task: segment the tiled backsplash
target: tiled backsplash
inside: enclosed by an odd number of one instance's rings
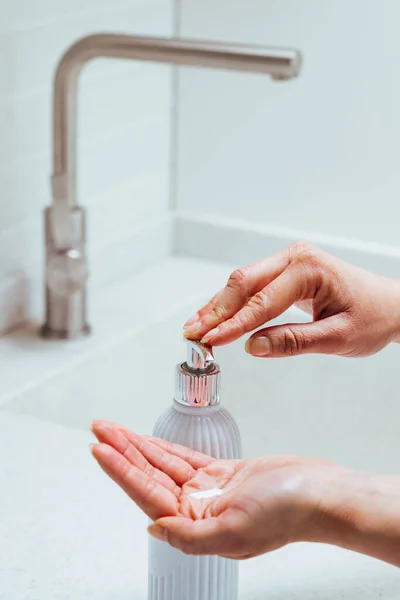
[[[132,0],[126,1],[78,0],[17,0],[13,3],[2,2],[0,24],[0,331],[31,312],[33,297],[23,296],[27,289],[36,290],[43,257],[42,210],[50,201],[52,98],[52,81],[57,61],[69,45],[84,35],[106,31],[155,35],[171,35],[173,24],[173,0]],[[171,69],[166,66],[102,59],[89,64],[82,74],[79,88],[78,201],[88,208],[89,252],[94,281],[105,279],[106,257],[122,260],[118,242],[133,237],[140,224],[157,227],[157,220],[164,222],[168,209],[171,102]],[[121,263],[116,272],[133,265],[132,257],[126,256],[126,267]]]

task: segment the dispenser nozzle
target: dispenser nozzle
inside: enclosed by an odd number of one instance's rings
[[[220,400],[220,367],[215,363],[212,347],[197,341],[184,339],[187,345],[187,361],[177,365],[176,372],[175,399],[178,403],[186,406],[199,407],[203,407],[212,406],[218,404]]]
[[[212,347],[205,344],[203,344],[199,341],[187,340],[186,338],[187,348],[187,364],[189,368],[197,370],[207,370],[210,364],[214,362],[214,356],[212,351]]]

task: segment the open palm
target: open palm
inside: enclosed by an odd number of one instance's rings
[[[229,488],[229,484],[233,485],[232,478],[240,465],[240,461],[215,461],[211,458],[178,445],[172,444],[156,438],[140,436],[118,425],[103,421],[93,422],[92,430],[101,443],[93,448],[93,454],[107,474],[115,480],[145,513],[153,520],[168,516],[184,515],[193,519],[203,518],[207,509],[211,506],[215,498],[191,499],[193,493],[204,490]]]
[[[190,554],[214,554],[234,558],[248,558],[302,539],[310,516],[312,503],[307,501],[309,475],[318,478],[318,472],[328,468],[339,468],[324,461],[290,456],[281,456],[247,460],[216,460],[187,448],[148,436],[140,436],[118,425],[103,421],[95,421],[91,427],[100,443],[93,446],[92,452],[101,467],[155,523],[149,529],[151,534]],[[197,491],[221,490],[220,495],[198,498]]]

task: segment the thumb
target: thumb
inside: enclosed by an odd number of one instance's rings
[[[348,342],[348,335],[343,317],[335,316],[317,322],[296,324],[288,324],[270,327],[259,330],[246,342],[246,351],[253,356],[271,358],[295,356],[303,354],[337,354],[342,353]]]
[[[183,517],[167,517],[158,520],[148,528],[148,532],[157,539],[168,543],[186,554],[197,555],[213,555],[220,554],[229,544],[229,539],[227,542],[227,532],[223,530],[220,519],[216,518],[212,518],[202,519],[194,521],[191,519]]]

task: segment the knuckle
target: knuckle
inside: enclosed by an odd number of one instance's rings
[[[248,319],[245,312],[241,311],[235,315],[232,319],[232,323],[234,324],[234,329],[239,331],[241,334],[245,334],[248,330]]]
[[[124,447],[121,451],[122,457],[123,455],[126,459],[126,460],[130,461],[130,449],[129,444],[127,441],[125,448]]]
[[[268,309],[270,296],[273,294],[274,286],[272,283],[268,288],[261,290],[251,297],[247,304],[246,310],[246,314],[244,316],[252,318],[256,317],[257,320],[261,320],[263,323],[269,321],[268,314]]]
[[[300,240],[302,241],[297,241],[292,244],[288,247],[291,257],[294,258],[303,253],[306,254],[311,254],[316,252],[317,248],[312,244],[306,241]]]
[[[321,267],[322,258],[321,260],[322,253],[318,248],[311,244],[307,242],[297,242],[293,244],[289,247],[290,262],[300,264],[306,267]]]
[[[300,354],[304,350],[305,346],[305,341],[303,336],[297,332],[296,334],[291,328],[286,328],[283,333],[281,344],[281,349],[284,354],[288,356],[294,356]]]
[[[174,453],[173,452],[173,450],[172,443],[170,441],[166,441],[165,444],[165,450],[170,454]]]
[[[154,492],[156,485],[156,481],[153,479],[149,479],[146,485],[144,493],[144,501],[146,502],[150,501],[151,498]]]
[[[286,271],[286,276],[288,279],[288,283],[291,293],[295,299],[296,303],[313,296],[313,284],[314,280],[311,274],[311,272],[307,264],[298,256],[292,260]],[[275,293],[275,289],[278,285],[274,280],[269,287],[269,291],[273,294]]]
[[[292,262],[291,268],[297,271],[297,274],[300,271],[301,276],[296,278],[298,287],[297,298],[302,299],[309,295],[313,296],[321,286],[324,280],[324,272],[326,272],[326,268],[322,261],[321,256],[318,250],[307,250],[300,252]]]
[[[143,438],[139,438],[135,443],[135,445],[138,451],[142,453],[143,453],[144,449],[145,439]]]
[[[218,321],[223,320],[226,318],[227,314],[227,310],[225,306],[220,304],[217,304],[213,307],[212,312],[213,314]]]
[[[312,254],[308,253],[300,253],[297,258],[297,262],[303,267],[306,273],[311,273],[314,275],[322,270],[322,265],[320,257],[318,254]]]
[[[245,266],[244,268],[240,268],[233,271],[229,277],[227,285],[230,289],[231,288],[236,291],[238,290],[242,290],[247,287],[249,276],[248,270]]]
[[[192,449],[188,449],[187,452],[186,456],[184,457],[187,463],[188,463],[190,467],[194,461],[195,463],[196,455],[196,451]]]
[[[168,467],[171,462],[172,456],[166,451],[164,451],[161,456],[160,461],[159,469],[162,471],[165,471]]]
[[[263,289],[255,294],[250,300],[248,304],[252,309],[253,310],[264,313],[268,304],[268,293],[266,289]]]
[[[144,466],[143,470],[144,474],[151,478],[155,476],[155,468],[151,465],[148,463],[147,462]]]
[[[316,271],[320,270],[323,266],[322,255],[320,251],[316,248],[310,245],[298,253],[294,262],[304,267],[308,271]]]
[[[121,480],[124,482],[128,483],[129,481],[132,470],[132,466],[131,464],[127,462],[123,467],[122,469],[121,476]]]

